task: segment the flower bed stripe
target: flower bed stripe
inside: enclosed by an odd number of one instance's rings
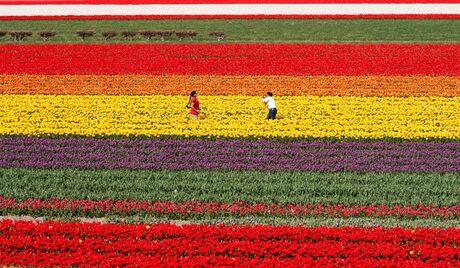
[[[213,138],[219,137],[236,138],[324,138],[347,139],[451,139],[460,139],[460,122],[458,116],[460,109],[460,98],[425,97],[389,98],[375,97],[323,97],[309,96],[276,98],[279,112],[275,121],[265,121],[267,111],[259,97],[243,96],[201,96],[202,120],[190,120],[186,106],[188,100],[187,96],[164,96],[160,95],[138,96],[10,95],[0,95],[2,117],[0,117],[0,135],[43,136],[50,135],[107,136],[127,136],[166,137],[171,136]]]
[[[143,224],[130,225],[120,224],[77,223],[16,221],[4,220],[0,222],[0,259],[2,265],[62,266],[123,266],[133,264],[144,266],[202,266],[211,267],[216,265],[247,266],[267,265],[272,266],[296,266],[300,263],[309,266],[332,266],[336,265],[365,266],[424,266],[428,265],[449,266],[459,266],[458,253],[460,230],[455,228],[442,229],[436,228],[423,228],[411,229],[393,228],[389,229],[380,227],[366,228],[347,227],[337,228],[317,227],[319,228],[257,226],[224,226],[188,225],[180,226],[168,224],[151,225]]]
[[[277,142],[264,140],[260,141],[237,141],[165,140],[117,140],[64,138],[60,139],[28,138],[0,138],[0,167],[66,168],[101,169],[128,169],[211,170],[249,170],[272,171],[309,171],[332,172],[342,171],[375,172],[460,172],[460,143],[420,143],[408,142],[400,143],[378,142],[373,143],[355,142]]]
[[[388,14],[392,15],[435,14],[460,14],[460,3],[428,3],[416,4],[412,3],[366,4],[341,3],[333,4],[222,4],[218,4],[150,4],[134,5],[130,4],[122,5],[106,4],[108,5],[88,4],[74,4],[58,5],[54,4],[44,5],[37,4],[21,5],[0,5],[0,16],[57,16],[80,15],[84,16],[91,15],[205,15],[353,15],[370,14],[377,15]]]
[[[449,97],[460,96],[460,76],[439,76],[435,77],[427,76],[293,76],[238,76],[204,75],[200,76],[188,75],[164,75],[160,76],[138,75],[0,75],[0,94],[48,94],[59,95],[63,94],[80,95],[186,95],[192,90],[196,90],[203,95],[240,95],[261,96],[268,91],[272,91],[281,96],[348,96],[387,97],[432,96]]]
[[[88,45],[2,45],[0,52],[1,63],[0,74],[150,74],[155,75],[178,74],[201,75],[299,75],[384,75],[388,76],[411,75],[460,76],[460,45],[315,45],[266,45],[260,44],[210,45]]]
[[[354,217],[422,219],[429,218],[452,219],[460,218],[460,206],[452,206],[434,207],[429,205],[397,206],[376,205],[364,206],[342,205],[302,204],[285,204],[287,205],[237,202],[232,203],[202,202],[193,201],[185,202],[155,202],[135,200],[116,200],[112,199],[97,201],[86,200],[30,199],[19,201],[13,198],[7,198],[0,196],[0,210],[5,214],[16,214],[49,215],[53,213],[60,217],[70,211],[73,215],[92,216],[114,214],[123,216],[136,215],[144,215],[163,217],[173,217],[186,219],[208,217],[215,218],[222,217],[223,215],[236,217],[257,216],[300,217],[336,217],[345,218]]]
[[[130,4],[134,5],[145,4],[349,4],[353,3],[370,4],[391,4],[413,3],[417,4],[426,3],[432,4],[434,3],[438,4],[445,3],[460,3],[460,0],[0,0],[0,5],[32,5],[30,4],[44,5],[55,4],[53,5],[84,4],[105,4],[120,5]]]
[[[91,15],[84,16],[82,15],[78,16],[74,15],[60,16],[0,16],[0,21],[25,20],[106,20],[197,20],[201,19],[205,20],[214,19],[392,19],[432,19],[436,20],[441,19],[460,19],[460,14],[384,14],[382,15]]]
[[[208,203],[227,203],[243,202],[251,204],[257,203],[272,204],[311,204],[338,205],[342,204],[360,206],[380,205],[405,207],[411,205],[422,204],[435,207],[456,206],[460,204],[460,194],[457,189],[460,182],[460,173],[413,173],[337,172],[333,173],[307,172],[270,172],[248,171],[206,171],[142,170],[103,170],[60,169],[0,168],[0,183],[9,187],[0,187],[0,196],[24,201],[28,199],[64,199],[101,201],[110,199],[151,201],[183,203],[189,201],[198,201]]]

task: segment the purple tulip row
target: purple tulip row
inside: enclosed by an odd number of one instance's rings
[[[460,143],[423,142],[404,142],[400,143],[382,142],[330,142],[320,141],[278,142],[266,140],[254,141],[226,140],[213,141],[195,140],[132,140],[73,138],[50,139],[46,138],[0,138],[0,167],[24,167],[106,169],[161,169],[182,170],[186,169],[203,170],[250,170],[273,171],[309,171],[332,172],[341,171],[374,172],[436,172],[447,173],[460,171]]]

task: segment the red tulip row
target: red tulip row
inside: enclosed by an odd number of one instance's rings
[[[360,15],[75,15],[53,16],[0,16],[0,21],[3,20],[182,20],[201,19],[205,20],[226,19],[460,19],[460,15],[456,14],[378,14],[364,14]]]
[[[403,45],[391,44],[357,45],[343,44],[339,45],[317,44],[306,45],[290,44],[234,44],[230,45],[204,44],[183,45],[163,44],[158,45],[146,44],[81,45],[2,45],[0,51],[1,62],[0,67],[0,74],[151,74],[156,75],[181,74],[208,75],[212,74],[243,75],[402,75],[437,75],[460,76],[460,45]]]
[[[188,201],[190,202],[156,202],[129,200],[115,200],[111,199],[102,201],[78,200],[60,200],[52,199],[44,200],[30,199],[23,201],[17,201],[16,199],[0,197],[0,209],[25,212],[39,210],[48,210],[92,212],[113,212],[128,215],[138,212],[142,212],[163,215],[177,214],[185,216],[190,216],[202,214],[209,215],[213,215],[228,214],[236,216],[259,215],[294,216],[300,217],[311,216],[342,217],[346,218],[351,217],[373,217],[377,218],[392,217],[419,218],[440,218],[445,219],[460,218],[460,206],[453,206],[435,207],[422,205],[406,206],[392,206],[379,205],[361,206],[343,205],[299,204],[295,205],[291,204],[283,205],[269,204],[250,204],[242,202],[224,203]]]
[[[178,266],[248,265],[285,266],[392,266],[428,267],[434,265],[453,267],[460,265],[460,229],[433,229],[423,228],[412,230],[397,228],[362,228],[352,227],[334,228],[320,227],[316,228],[256,226],[223,226],[188,225],[180,226],[166,224],[154,225],[139,224],[135,225],[126,225],[87,223],[35,222],[2,220],[0,224],[0,265],[50,266],[122,266],[151,266],[155,265]]]

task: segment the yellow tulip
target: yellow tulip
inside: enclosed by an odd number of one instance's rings
[[[259,97],[243,96],[199,96],[200,102],[204,112],[197,121],[190,119],[185,105],[188,97],[155,95],[143,96],[51,95],[0,95],[0,135],[25,135],[29,136],[54,135],[72,135],[95,136],[105,135],[158,137],[162,136],[255,138],[280,137],[298,138],[302,137],[371,138],[382,138],[386,137],[408,139],[446,138],[455,139],[460,138],[460,97],[447,98],[443,97],[326,97],[310,96],[288,97],[275,97],[279,112],[278,120],[272,121],[264,120],[267,112]]]

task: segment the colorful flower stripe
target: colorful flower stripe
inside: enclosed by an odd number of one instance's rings
[[[125,169],[216,170],[306,171],[335,172],[339,171],[378,172],[460,172],[460,143],[420,143],[408,142],[400,143],[378,142],[373,143],[357,142],[277,142],[264,140],[256,141],[242,141],[160,140],[118,140],[65,138],[64,139],[26,138],[0,138],[0,167],[64,168],[103,169]]]
[[[102,15],[203,15],[357,15],[366,14],[379,15],[386,14],[395,15],[442,14],[460,14],[460,3],[454,3],[371,3],[367,4],[357,3],[343,3],[323,4],[301,3],[297,4],[285,3],[275,3],[261,4],[247,3],[225,4],[221,3],[213,4],[144,4],[140,5],[126,4],[120,5],[82,4],[53,4],[45,5],[32,3],[27,5],[0,5],[0,16],[44,16],[93,15],[97,16]]]
[[[167,224],[151,225],[144,224],[126,225],[87,223],[35,222],[2,220],[0,224],[0,263],[5,265],[44,266],[128,266],[134,264],[138,266],[194,266],[237,265],[246,267],[260,265],[273,267],[328,266],[407,266],[428,267],[433,266],[454,267],[460,265],[459,258],[460,230],[453,228],[444,229],[432,228],[403,229],[399,228],[358,228],[354,227],[332,228],[323,227],[313,228],[298,227],[185,225],[181,226]]]
[[[328,76],[233,76],[205,75],[201,76],[173,75],[167,76],[127,75],[0,75],[0,94],[36,94],[105,95],[186,95],[192,90],[196,90],[203,95],[243,95],[262,96],[268,91],[274,91],[277,95],[288,96],[302,96],[306,95],[321,96],[350,96],[383,97],[394,96],[398,97],[421,96],[434,96],[449,97],[460,96],[460,76],[452,77],[439,76],[435,77],[427,76]]]
[[[0,125],[0,135],[23,135],[30,136],[53,135],[115,136],[140,136],[157,137],[161,136],[255,138],[299,138],[303,137],[324,138],[341,138],[376,139],[386,138],[409,139],[460,139],[460,119],[457,114],[460,109],[460,98],[422,97],[393,98],[367,97],[276,97],[279,112],[277,121],[265,121],[267,111],[258,97],[238,96],[200,96],[202,111],[201,120],[191,120],[186,109],[188,97],[154,95],[150,96],[108,96],[38,95],[0,95],[1,110]]]
[[[136,212],[143,212],[163,216],[167,216],[173,214],[179,214],[183,216],[203,215],[212,216],[230,215],[237,216],[271,215],[276,216],[315,217],[340,217],[344,218],[353,217],[365,217],[380,218],[395,217],[420,219],[425,218],[438,218],[447,219],[460,218],[460,206],[453,206],[433,207],[429,205],[399,206],[372,205],[368,206],[336,205],[308,204],[289,204],[285,205],[256,203],[252,204],[241,202],[236,202],[227,204],[214,202],[209,203],[193,201],[187,202],[154,202],[135,200],[116,200],[112,199],[99,201],[83,200],[68,200],[48,199],[44,200],[30,199],[19,201],[13,198],[7,198],[0,196],[0,209],[4,211],[9,211],[13,210],[30,213],[35,211],[48,210],[70,211],[74,214],[78,212],[99,212],[106,213],[113,212],[125,215],[130,215]]]
[[[454,14],[383,14],[381,15],[128,15],[89,15],[85,16],[83,15],[77,16],[73,15],[61,16],[0,16],[0,21],[4,20],[8,21],[17,20],[192,20],[201,19],[205,20],[210,19],[435,19],[433,20],[442,19],[460,19],[460,15]]]
[[[460,45],[311,45],[269,45],[261,44],[213,45],[171,45],[133,44],[126,45],[2,45],[0,51],[2,62],[0,66],[0,74],[150,74],[155,75],[178,74],[205,75],[217,74],[240,75],[371,75],[415,75],[460,76]]]
[[[460,0],[0,0],[0,5],[32,5],[30,4],[47,5],[52,4],[56,5],[73,4],[71,5],[80,4],[109,4],[113,5],[118,4],[332,4],[359,3],[368,4],[372,3],[385,4],[394,3],[392,4],[413,3],[439,3],[437,4],[446,3],[460,3]]]

